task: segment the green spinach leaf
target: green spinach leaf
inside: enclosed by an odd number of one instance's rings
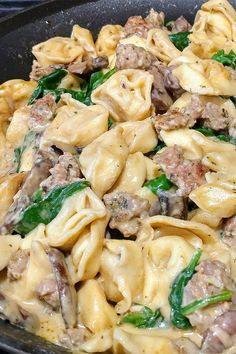
[[[203,299],[197,300],[187,305],[181,309],[181,314],[184,316],[186,316],[198,310],[210,305],[218,303],[218,302],[229,301],[232,299],[233,294],[231,291],[227,290],[219,294],[211,296],[208,297]]]
[[[179,33],[169,34],[169,38],[171,41],[175,46],[175,47],[181,51],[190,44],[190,41],[188,37],[191,33],[192,32],[177,32]]]
[[[166,144],[163,142],[161,142],[157,144],[153,150],[149,151],[146,155],[153,155],[160,151],[162,148],[166,147]]]
[[[59,85],[61,81],[67,74],[67,70],[63,69],[58,69],[48,75],[41,78],[38,82],[38,84],[30,99],[28,103],[28,105],[30,105],[34,103],[36,99],[38,99],[42,97],[46,94],[47,91],[56,90]]]
[[[22,156],[25,150],[35,142],[35,137],[36,133],[32,131],[29,132],[29,133],[25,135],[24,140],[21,146],[15,149],[14,152],[15,156],[16,170],[17,174],[20,171],[21,161]]]
[[[40,79],[37,87],[33,93],[28,103],[28,104],[32,104],[35,100],[44,96],[48,94],[54,95],[56,101],[59,101],[62,94],[67,93],[71,94],[72,98],[73,98],[87,105],[92,105],[91,97],[92,91],[96,89],[100,85],[110,78],[116,71],[118,69],[114,68],[104,74],[102,71],[95,72],[91,74],[90,79],[88,83],[84,82],[81,90],[74,90],[62,88],[58,88],[59,85],[62,79],[68,72],[64,69],[60,69],[56,70],[52,73]]]
[[[108,130],[110,130],[113,125],[113,122],[111,118],[109,118],[108,121]]]
[[[21,218],[16,225],[14,229],[15,231],[23,236],[28,233],[41,223],[46,225],[52,221],[57,215],[61,209],[64,202],[67,198],[89,186],[89,181],[78,181],[65,186],[60,187],[56,187],[49,192],[45,197],[37,197],[35,202],[25,209],[22,214]]]
[[[236,54],[231,50],[228,54],[223,51],[225,50],[219,50],[217,53],[212,56],[212,59],[217,61],[221,63],[226,66],[230,66],[231,68],[236,69]]]
[[[164,324],[164,318],[159,309],[155,311],[153,311],[149,308],[145,306],[144,306],[142,311],[138,312],[131,312],[124,316],[120,322],[121,324],[124,323],[132,324],[134,326],[138,328],[147,328],[162,327]]]
[[[236,138],[230,138],[229,135],[225,134],[220,134],[217,132],[210,128],[199,127],[194,129],[200,132],[206,136],[213,137],[217,138],[218,140],[228,142],[234,145],[236,145]]]
[[[167,178],[165,174],[162,174],[162,175],[154,179],[148,181],[143,185],[146,187],[150,189],[154,194],[158,194],[158,191],[165,190],[169,190],[173,185],[171,181]]]
[[[171,308],[171,321],[173,325],[180,329],[186,329],[192,327],[187,317],[182,314],[182,305],[184,288],[188,283],[191,279],[195,271],[195,269],[199,262],[202,252],[201,250],[197,250],[194,254],[190,262],[186,268],[177,276],[172,285],[171,290],[169,297],[169,301]]]

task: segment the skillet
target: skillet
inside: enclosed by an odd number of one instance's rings
[[[144,15],[152,8],[160,11],[164,11],[168,20],[175,19],[183,14],[191,23],[197,10],[204,1],[200,0],[104,0],[49,0],[40,5],[31,8],[16,15],[10,16],[0,21],[0,83],[10,79],[19,78],[28,79],[33,58],[31,52],[31,47],[35,44],[54,36],[68,36],[73,25],[78,23],[83,27],[89,28],[95,36],[103,25],[110,23],[117,23],[121,24],[125,23],[128,17],[134,15]],[[40,338],[28,333],[5,322],[0,320],[0,354],[4,351],[8,353],[23,354],[29,353],[42,354],[65,354],[69,352],[64,349],[52,344]],[[231,2],[236,8],[236,0],[231,0]]]

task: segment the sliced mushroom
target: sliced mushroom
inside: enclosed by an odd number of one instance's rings
[[[31,170],[26,177],[19,192],[15,195],[14,200],[5,218],[4,224],[0,228],[0,233],[4,234],[12,232],[14,226],[20,218],[21,214],[24,210],[30,203],[30,198],[35,190],[39,188],[40,183],[48,177],[50,173],[49,170],[54,166],[56,156],[55,152],[39,150],[36,155],[34,164]]]
[[[222,353],[226,349],[231,347],[236,344],[236,338],[235,340],[236,330],[236,311],[228,311],[221,315],[216,318],[212,325],[204,334],[202,346],[203,353]]]
[[[150,216],[157,215],[159,214],[173,217],[181,219],[186,219],[187,217],[187,198],[183,196],[180,196],[173,192],[167,191],[161,191],[158,195],[159,198],[155,201],[152,204],[149,212]]]
[[[55,248],[48,248],[47,252],[55,277],[58,292],[59,296],[60,306],[62,315],[65,325],[66,329],[75,328],[77,321],[77,311],[76,296],[76,292],[74,287],[71,281],[70,276],[68,272],[63,253]]]

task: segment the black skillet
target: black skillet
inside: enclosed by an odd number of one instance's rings
[[[150,8],[164,11],[168,20],[174,19],[183,14],[191,23],[197,10],[204,1],[186,0],[79,0],[52,0],[16,15],[0,21],[0,83],[10,79],[19,78],[27,79],[29,74],[32,61],[31,48],[33,45],[54,36],[69,36],[73,24],[79,23],[81,26],[89,28],[95,35],[102,26],[108,23],[116,23],[123,24],[130,15],[143,15],[147,13]],[[0,353],[6,352],[20,354],[32,353],[37,354],[58,354],[69,353],[61,347],[55,346],[45,341],[22,330],[12,326],[6,322],[0,321]],[[230,2],[236,7],[236,0]]]

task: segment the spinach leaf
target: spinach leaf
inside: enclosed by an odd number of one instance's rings
[[[65,186],[60,187],[56,187],[49,192],[45,197],[36,199],[36,201],[23,211],[21,218],[16,225],[14,229],[18,234],[24,235],[28,233],[41,223],[46,225],[52,221],[57,215],[61,209],[63,204],[66,199],[75,193],[84,189],[89,186],[89,181],[78,181]]]
[[[154,179],[148,181],[143,185],[145,186],[151,190],[154,194],[158,194],[158,191],[165,190],[169,190],[173,185],[171,181],[167,178],[165,174],[162,174],[162,175]]]
[[[167,29],[171,30],[175,22],[174,20],[170,20],[165,23],[165,27],[167,27]]]
[[[209,128],[199,127],[198,128],[194,128],[195,130],[200,132],[201,133],[206,136],[215,136],[215,134],[213,130]]]
[[[186,329],[192,327],[187,317],[182,314],[182,305],[184,288],[188,283],[191,279],[195,271],[195,269],[199,262],[202,252],[201,250],[197,250],[194,254],[188,266],[177,276],[172,285],[171,290],[169,297],[169,301],[171,308],[171,320],[172,324],[178,328],[182,329]]]
[[[63,69],[58,69],[48,75],[41,78],[38,82],[38,84],[29,101],[28,104],[29,105],[33,104],[35,100],[42,97],[46,94],[45,91],[49,91],[54,90],[57,88],[61,81],[67,74],[67,70]]]
[[[31,199],[33,203],[37,203],[42,200],[43,196],[43,190],[44,189],[40,188],[36,190],[31,197]]]
[[[226,134],[219,134],[219,133],[215,131],[210,128],[199,127],[194,129],[200,132],[206,136],[213,137],[217,138],[218,140],[228,142],[234,145],[236,145],[236,138],[231,138]]]
[[[26,149],[34,143],[35,139],[36,132],[30,131],[29,133],[25,135],[24,140],[21,146],[15,149],[14,152],[15,156],[16,170],[17,174],[19,172],[21,164],[21,159],[23,154]]]
[[[217,61],[221,63],[226,66],[230,66],[231,68],[236,69],[236,54],[231,50],[228,54],[223,51],[225,50],[219,50],[217,53],[212,56],[212,59]]]
[[[176,47],[178,49],[181,51],[190,44],[190,41],[188,37],[191,33],[192,32],[180,32],[173,34],[169,34],[169,38],[171,41]]]
[[[163,327],[164,325],[164,318],[159,309],[155,311],[153,311],[149,308],[145,306],[144,305],[143,311],[130,313],[124,316],[120,322],[120,324],[125,323],[131,324],[136,327],[139,328],[144,328]]]
[[[226,301],[230,301],[232,298],[233,294],[231,291],[227,290],[226,291],[216,295],[210,296],[204,299],[197,300],[187,305],[181,309],[181,314],[184,316],[188,315],[198,310],[210,305],[215,304],[219,302]]]
[[[147,153],[147,155],[153,155],[160,151],[160,150],[166,146],[167,145],[163,142],[159,143],[155,146],[155,147],[154,149]]]
[[[56,101],[59,101],[62,94],[67,93],[71,94],[72,98],[73,98],[87,105],[92,105],[91,97],[92,91],[96,89],[100,85],[110,78],[116,71],[118,69],[114,68],[104,74],[102,71],[94,72],[90,77],[89,83],[84,83],[81,90],[73,90],[69,89],[59,88],[58,87],[62,79],[68,72],[64,69],[60,69],[56,70],[52,73],[44,77],[39,80],[38,85],[36,89],[33,93],[28,103],[28,104],[32,104],[35,100],[44,96],[48,94],[54,95]]]
[[[113,122],[111,118],[109,118],[108,121],[108,130],[110,130],[113,124]]]

